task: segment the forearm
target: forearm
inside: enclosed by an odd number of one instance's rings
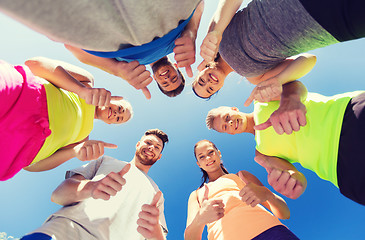
[[[79,48],[75,47],[65,44],[64,46],[80,61],[88,65],[96,67],[113,75],[118,76],[117,65],[118,61],[114,59],[110,58],[104,58],[100,57],[90,54]]]
[[[311,54],[304,53],[304,54],[297,55],[295,59],[290,62],[287,67],[276,76],[279,81],[282,85],[288,82],[290,82],[298,79],[304,76],[312,70],[315,65],[316,61],[316,56]]]
[[[290,211],[285,201],[279,196],[271,192],[271,197],[267,200],[267,204],[268,204],[271,211],[275,216],[281,219],[289,219],[290,217]]]
[[[201,240],[202,235],[205,225],[205,224],[200,223],[197,219],[197,217],[195,217],[193,221],[186,227],[184,235],[185,240]]]
[[[57,167],[67,161],[75,157],[77,155],[76,154],[73,148],[66,148],[64,149],[60,149],[54,153],[50,156],[40,161],[29,166],[24,168],[25,170],[33,172],[37,172],[50,170]]]
[[[70,178],[65,180],[62,184],[58,186],[52,194],[51,199],[51,201],[55,203],[63,206],[78,202],[79,202],[88,198],[91,197],[91,191],[93,182],[89,180],[87,180],[82,177],[82,179],[74,178]]]
[[[84,70],[75,66],[63,62],[42,57],[38,57],[27,60],[25,63],[35,75],[45,79],[53,84],[58,87],[77,94],[85,87],[91,87],[93,83],[93,78],[91,74]]]
[[[210,24],[209,31],[207,32],[215,31],[223,35],[223,33],[226,28],[239,8],[243,1],[244,0],[220,0],[219,4],[215,13],[214,14]]]
[[[204,0],[202,0],[198,5],[196,9],[195,10],[194,14],[189,22],[186,26],[183,33],[182,34],[183,36],[188,33],[193,35],[196,40],[197,32],[200,24],[202,13],[203,15],[204,7]]]

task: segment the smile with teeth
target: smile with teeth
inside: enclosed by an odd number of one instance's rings
[[[218,83],[218,78],[214,75],[210,73],[209,75],[210,77],[214,82]]]
[[[143,150],[144,155],[152,158],[154,157],[154,153],[148,150]]]
[[[209,166],[215,163],[215,160],[212,161],[207,163],[206,166]]]
[[[169,71],[170,70],[168,70],[167,70],[163,72],[159,75],[162,76],[166,75]]]

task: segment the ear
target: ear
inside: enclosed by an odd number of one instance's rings
[[[111,96],[111,100],[118,101],[118,100],[122,100],[124,98],[121,96]]]
[[[161,159],[162,155],[163,154],[160,154],[157,160]]]
[[[220,158],[222,158],[222,155],[219,149],[218,151],[218,155],[219,153]]]
[[[236,107],[231,107],[231,109],[235,111],[239,111],[240,110]]]
[[[173,64],[176,68],[177,70],[178,68],[178,67],[177,63],[173,63]]]
[[[136,148],[140,145],[140,141],[138,141],[136,145]]]
[[[201,167],[200,163],[197,161],[196,162],[199,167]]]

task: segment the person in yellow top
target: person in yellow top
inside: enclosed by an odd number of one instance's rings
[[[221,153],[217,148],[214,143],[208,140],[202,140],[195,144],[194,151],[197,162],[203,173],[203,182],[199,189],[191,193],[188,202],[188,209],[187,226],[185,230],[185,240],[201,239],[202,233],[205,225],[207,225],[208,237],[209,240],[238,240],[253,239],[257,240],[266,239],[274,239],[291,240],[298,239],[289,229],[280,222],[278,218],[287,219],[290,217],[290,211],[284,200],[270,191],[252,174],[246,171],[241,171],[236,174],[229,174],[221,162]],[[269,209],[274,215],[269,212],[265,208]]]
[[[117,96],[111,96],[110,92],[102,88],[93,88],[93,76],[85,70],[67,63],[42,57],[36,57],[26,61],[24,65],[14,66],[4,61],[0,61],[0,101],[2,105],[0,111],[0,142],[2,158],[0,162],[0,180],[6,180],[12,177],[23,168],[29,171],[45,171],[56,167],[75,156],[82,161],[96,159],[104,153],[104,147],[116,148],[116,145],[95,140],[89,140],[88,136],[93,128],[93,119],[99,119],[109,124],[116,123],[123,123],[131,119],[133,113],[130,103]]]
[[[248,114],[241,112],[235,107],[222,106],[209,111],[206,120],[207,127],[217,131],[232,134],[237,134],[246,132],[255,135],[256,145],[256,154],[255,161],[266,169],[268,173],[268,182],[274,189],[289,198],[296,199],[306,190],[307,182],[304,175],[296,169],[293,163],[298,162],[304,167],[316,173],[319,177],[332,183],[337,187],[343,195],[360,204],[365,205],[365,177],[363,173],[365,168],[363,149],[365,142],[365,91],[348,92],[331,96],[325,96],[315,93],[308,93],[304,85],[299,80],[284,85],[282,94],[275,100],[265,103],[255,102],[254,112]]]

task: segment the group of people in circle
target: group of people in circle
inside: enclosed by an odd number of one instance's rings
[[[200,98],[208,99],[222,88],[228,73],[236,72],[256,86],[243,105],[254,104],[254,112],[248,113],[240,112],[236,106],[219,106],[207,112],[206,127],[218,132],[232,134],[250,133],[255,136],[256,148],[255,161],[266,169],[269,183],[275,191],[294,200],[304,193],[307,185],[306,177],[292,165],[295,161],[316,173],[319,177],[334,184],[343,195],[360,204],[365,205],[364,177],[365,161],[361,149],[365,142],[365,91],[342,93],[329,97],[307,91],[306,87],[298,80],[313,69],[317,57],[304,52],[334,44],[365,37],[365,4],[359,0],[336,1],[282,0],[253,0],[244,8],[239,10],[243,0],[220,1],[209,25],[208,32],[199,49],[203,60],[198,67],[199,72],[192,83],[192,90]],[[136,145],[135,157],[128,163],[104,155],[104,148],[116,148],[114,144],[88,138],[96,118],[108,124],[122,124],[133,119],[132,105],[120,96],[112,96],[110,91],[103,88],[94,88],[94,78],[88,71],[65,62],[44,57],[35,57],[25,61],[24,65],[15,65],[0,61],[0,97],[2,105],[0,115],[2,158],[0,162],[0,181],[9,180],[22,169],[35,172],[50,170],[75,157],[88,163],[82,167],[68,171],[65,180],[52,194],[52,200],[64,207],[50,216],[42,226],[21,239],[166,239],[167,227],[163,211],[164,199],[156,184],[147,174],[149,170],[162,156],[163,149],[168,141],[168,135],[159,129],[148,129]],[[85,1],[78,3],[71,0],[57,2],[46,0],[29,1],[21,0],[5,0],[0,3],[0,11],[57,41],[64,43],[66,48],[82,62],[96,67],[125,80],[134,87],[141,90],[147,99],[152,98],[148,86],[154,79],[162,93],[173,98],[183,91],[186,80],[179,68],[185,68],[188,77],[193,77],[192,65],[195,61],[195,42],[205,4],[202,0],[177,1],[169,0],[131,2],[127,1]],[[204,227],[208,226],[208,239],[299,239],[279,219],[288,219],[291,213],[283,198],[272,192],[248,171],[241,171],[236,174],[229,173],[221,163],[222,154],[213,142],[205,139],[196,143],[194,149],[197,164],[203,174],[201,186],[190,194],[185,239],[201,239]],[[166,56],[173,52],[176,64]],[[145,65],[150,65],[153,75],[148,71]]]

